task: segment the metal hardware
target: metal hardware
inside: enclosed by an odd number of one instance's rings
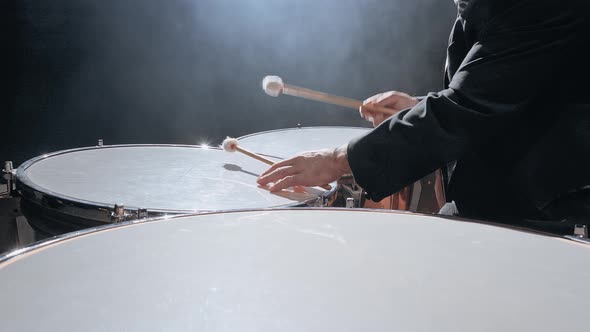
[[[586,225],[581,224],[577,224],[575,225],[574,226],[574,230],[573,235],[567,235],[564,237],[570,240],[571,240],[589,245],[590,245],[590,239],[588,236],[588,230]]]
[[[116,204],[111,215],[111,221],[114,223],[119,223],[124,221],[144,219],[148,218],[148,209],[142,208],[136,210],[126,211],[126,210],[123,204]]]
[[[418,211],[418,208],[420,201],[422,190],[422,185],[421,181],[416,181],[413,185],[412,187],[409,205],[408,210],[411,211]]]
[[[97,146],[103,146],[104,142],[103,143],[103,139],[98,139]]]
[[[144,219],[148,217],[148,210],[146,209],[138,209],[137,212],[137,219]]]
[[[11,161],[5,161],[5,165],[3,171],[4,175],[4,179],[12,181],[14,179],[15,171],[13,167],[13,165]]]
[[[346,198],[346,208],[354,208],[355,206],[355,199],[351,197],[347,197],[349,198]]]
[[[338,180],[338,184],[341,189],[341,192],[345,200],[346,207],[352,207],[352,208],[361,206],[361,202],[364,192],[362,188],[356,184],[352,175],[345,175]],[[352,198],[352,203],[348,201]],[[352,204],[352,206],[348,205]]]
[[[12,172],[13,170],[13,166],[12,161],[5,161],[5,166],[4,171],[8,172]]]
[[[576,224],[574,227],[574,236],[580,238],[584,239],[588,239],[588,230],[586,225]]]
[[[2,171],[3,173],[3,177],[6,181],[6,185],[7,189],[6,193],[2,193],[2,194],[6,194],[7,196],[11,196],[13,189],[16,171],[13,167],[12,161],[5,161],[4,168]]]
[[[125,210],[124,205],[120,204],[115,204],[113,212],[111,214],[111,218],[112,222],[117,223],[121,222],[126,220],[129,215],[130,214],[127,214]]]

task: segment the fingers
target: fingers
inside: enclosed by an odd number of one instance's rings
[[[300,160],[300,159],[299,155],[295,157],[291,158],[280,161],[274,164],[262,174],[261,175],[260,177],[264,176],[282,167],[291,166],[293,165]]]
[[[364,104],[360,107],[362,111],[362,112],[368,115],[373,115],[380,112],[375,110],[374,103],[366,103],[368,104]]]
[[[404,109],[413,107],[418,103],[418,99],[402,92],[396,91],[388,91],[370,97],[365,100],[359,109],[360,116],[372,123],[375,128],[389,117],[391,113],[388,114],[380,111],[377,107],[390,109],[395,112],[398,112]]]
[[[281,190],[286,189],[290,187],[298,186],[299,185],[298,180],[299,177],[296,175],[291,175],[283,178],[273,184],[269,189],[270,192],[277,192]]]
[[[392,111],[400,111],[395,107],[398,101],[399,92],[395,91],[389,91],[372,96],[363,101],[363,103],[359,109],[360,116],[368,121],[373,123],[374,127],[375,126],[380,123],[384,120],[383,113],[376,110],[374,106],[379,106],[384,107],[391,108]]]
[[[257,179],[257,183],[261,185],[265,185],[270,182],[274,182],[280,179],[288,177],[293,175],[299,172],[301,168],[294,166],[285,166],[271,171],[272,167]]]
[[[390,108],[398,110],[414,106],[418,101],[416,98],[409,95],[405,93],[397,91],[388,91],[373,96],[365,100],[362,104],[372,104],[376,105]]]
[[[341,171],[337,166],[340,159],[336,158],[334,150],[327,149],[323,150],[313,151],[303,153],[293,158],[282,161],[272,166],[257,179],[258,184],[262,185],[266,185],[273,182],[269,189],[272,192],[280,191],[289,187],[300,186],[313,186],[328,183],[338,178],[342,174],[336,174]]]
[[[363,103],[363,105],[370,104],[376,104],[380,105],[385,106],[385,101],[386,101],[393,97],[394,99],[398,98],[398,92],[396,91],[387,91],[389,92],[385,92],[377,94],[366,99]]]
[[[285,168],[279,169],[265,176],[258,178],[257,182],[261,185],[265,185],[269,183],[274,183],[269,188],[269,192],[277,192],[290,187],[296,187],[303,186],[302,178],[298,170],[292,167]]]
[[[381,113],[381,112],[374,111],[373,106],[373,104],[367,104],[362,106],[361,107],[359,111],[360,111],[363,118],[372,123],[373,126],[376,127],[389,117],[389,115]]]
[[[371,104],[366,104],[368,105],[363,105],[359,107],[359,113],[361,117],[370,122],[371,122],[374,117],[374,111],[373,113],[370,106],[369,105]]]
[[[381,100],[382,100],[384,95],[390,93],[388,92],[384,92],[372,96],[364,100],[363,104],[368,104],[375,103]]]

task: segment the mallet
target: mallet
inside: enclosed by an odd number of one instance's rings
[[[269,165],[274,165],[273,161],[263,157],[260,155],[240,147],[237,139],[228,137],[222,142],[222,147],[225,151],[232,152],[238,151],[248,156],[265,163]],[[331,186],[327,184],[326,185],[318,186],[326,190],[330,190]]]
[[[223,141],[222,146],[225,151],[232,152],[238,151],[253,158],[265,163],[269,165],[274,165],[274,162],[255,153],[247,150],[240,147],[237,139],[228,137]]]
[[[285,94],[335,105],[341,106],[358,110],[363,103],[361,101],[345,97],[337,96],[297,86],[286,84],[283,81],[279,76],[265,76],[262,82],[263,89],[269,96],[277,97],[281,94]],[[392,115],[398,112],[382,106],[372,105],[374,111],[380,112],[385,114]]]

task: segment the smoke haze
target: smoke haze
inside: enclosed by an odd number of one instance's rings
[[[279,75],[288,83],[362,100],[376,93],[394,89],[417,95],[441,89],[443,66],[449,30],[455,15],[453,1],[427,0],[312,0],[289,1],[237,0],[129,0],[125,1],[65,0],[5,1],[3,10],[6,20],[4,48],[11,56],[2,65],[8,74],[3,111],[5,127],[11,139],[3,141],[0,156],[17,164],[42,153],[63,149],[94,145],[99,137],[107,144],[141,143],[218,144],[226,136],[237,136],[279,128],[326,125],[369,126],[354,111],[288,96],[274,98],[266,95],[260,86],[264,75]]]

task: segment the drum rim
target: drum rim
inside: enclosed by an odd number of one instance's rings
[[[147,209],[147,212],[153,217],[169,214],[175,214],[182,215],[233,210],[234,209],[161,209],[139,206],[129,206],[122,202],[110,204],[105,202],[99,202],[86,200],[61,194],[49,189],[40,186],[34,183],[29,177],[27,173],[27,169],[36,164],[44,160],[61,155],[89,150],[95,150],[117,148],[152,147],[188,148],[224,151],[221,147],[213,146],[205,148],[199,145],[169,144],[119,144],[113,145],[92,146],[61,150],[41,155],[28,160],[18,167],[16,171],[16,188],[22,198],[49,210],[49,208],[42,203],[45,198],[49,197],[53,199],[57,199],[62,203],[59,208],[54,209],[60,213],[78,218],[82,218],[83,213],[66,212],[62,211],[64,206],[71,208],[88,210],[90,208],[95,210],[114,211],[114,204],[123,204],[126,211],[136,211],[139,209]],[[264,207],[265,208],[273,208],[292,207],[312,204],[327,197],[331,197],[337,189],[337,186],[332,185],[332,189],[323,194],[307,200],[294,202],[288,204]],[[108,224],[112,223],[105,220],[100,220]]]
[[[368,132],[374,128],[364,127],[342,126],[309,126],[307,127],[292,127],[280,129],[276,129],[259,132],[249,134],[236,138],[239,140],[265,134],[288,131],[296,130],[313,129],[363,129]]]
[[[0,255],[0,269],[14,262],[27,255],[60,243],[93,234],[135,225],[156,222],[165,222],[166,220],[224,214],[229,214],[255,212],[301,211],[330,211],[353,213],[366,212],[385,214],[419,216],[449,220],[455,222],[463,222],[502,228],[514,231],[532,234],[549,238],[565,240],[590,248],[590,241],[572,236],[561,236],[536,230],[505,224],[498,223],[482,220],[465,218],[461,217],[419,213],[399,210],[375,209],[360,208],[356,209],[336,207],[281,207],[279,208],[240,209],[217,211],[210,211],[199,213],[168,215],[161,216],[143,219],[131,220],[115,223],[106,224],[58,235],[30,244],[23,248],[17,249]]]

